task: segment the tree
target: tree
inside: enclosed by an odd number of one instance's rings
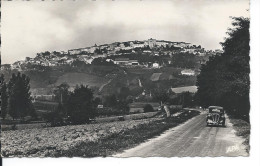
[[[13,119],[18,118],[22,118],[28,115],[34,114],[34,111],[30,95],[30,78],[25,75],[18,72],[18,74],[12,74],[12,76],[9,82],[8,83],[8,97],[9,95],[8,104],[8,111],[10,115]]]
[[[111,61],[107,62],[105,58],[99,57],[100,58],[96,58],[90,63],[93,65],[99,65],[110,66],[114,66],[114,63]]]
[[[115,107],[117,104],[117,99],[115,94],[107,96],[106,95],[105,101],[105,105],[109,107]]]
[[[120,90],[120,94],[119,92],[118,96],[121,100],[125,100],[126,99],[129,94],[130,96],[130,91],[128,87],[121,87]]]
[[[128,114],[130,109],[128,105],[129,103],[127,101],[123,100],[119,100],[119,102],[117,104],[117,108],[118,110],[123,112],[124,114]]]
[[[193,95],[189,92],[182,92],[180,95],[182,103],[181,103],[183,107],[189,107],[193,106]]]
[[[55,96],[55,99],[56,101],[62,103],[60,104],[66,103],[69,97],[70,92],[69,91],[69,87],[70,87],[67,83],[63,83],[61,84],[55,88],[53,92]]]
[[[164,89],[159,88],[154,90],[154,95],[153,96],[154,100],[161,103],[161,102],[164,103],[169,100],[169,96],[168,92]]]
[[[152,106],[150,104],[146,104],[144,107],[144,112],[153,112],[154,110]]]
[[[102,104],[102,99],[98,97],[97,96],[94,100],[94,102],[95,106],[99,106],[97,105]]]
[[[64,111],[63,113],[64,109],[63,106],[60,102],[58,106],[53,112],[51,112],[47,113],[44,117],[46,120],[46,121],[50,123],[52,127],[64,125],[63,119],[64,115]]]
[[[71,66],[81,68],[87,65],[86,64],[84,61],[83,61],[76,59],[76,60],[72,62]]]
[[[249,96],[250,81],[249,76],[250,71],[249,60],[250,60],[249,53],[250,46],[249,45],[249,25],[250,23],[248,18],[238,17],[240,18],[232,18],[233,20],[232,24],[234,28],[229,28],[227,34],[229,35],[221,45],[222,45],[224,53],[221,55],[210,58],[206,64],[201,66],[201,72],[197,79],[198,92],[197,96],[201,105],[205,106],[212,105],[221,105],[231,113],[240,117],[242,117],[246,120],[249,120],[249,111],[250,107]]]
[[[81,86],[75,88],[74,92],[71,94],[66,104],[67,110],[67,114],[70,118],[71,122],[75,124],[79,124],[88,123],[92,117],[93,118],[95,115],[95,107],[96,109],[94,102],[93,94],[92,90],[88,88],[88,86],[81,85]]]
[[[174,67],[189,68],[195,68],[197,64],[196,56],[194,54],[186,53],[177,53],[179,54],[175,54],[172,58],[172,64]]]
[[[0,86],[1,101],[1,115],[4,120],[7,114],[8,97],[7,92],[7,86],[5,82],[4,81],[4,75],[1,75],[0,78],[1,88]]]

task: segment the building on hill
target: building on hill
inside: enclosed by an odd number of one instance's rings
[[[11,65],[9,64],[2,64],[1,66],[1,70],[11,70]]]
[[[185,69],[181,71],[181,75],[194,76],[195,75],[195,71],[190,69]]]
[[[139,64],[138,60],[129,60],[129,65],[131,65],[138,66]]]
[[[156,40],[156,45],[160,46],[161,48],[161,46],[166,47],[167,44],[168,46],[168,42],[167,42],[163,40],[158,40],[157,42]]]
[[[154,56],[159,56],[159,52],[157,51],[152,52],[154,53]]]
[[[159,63],[153,63],[152,66],[154,68],[160,68],[160,67]]]
[[[129,58],[117,58],[114,60],[114,64],[126,66],[138,66],[139,64],[138,60],[129,60]]]
[[[80,54],[81,53],[81,49],[70,49],[72,50],[68,50],[68,53],[71,55]]]
[[[171,91],[177,94],[185,92],[196,93],[197,91],[197,86],[185,86],[187,87],[183,87],[171,88]]]
[[[190,45],[190,43],[180,42],[175,42],[174,45],[175,47],[186,48]]]
[[[121,65],[128,65],[129,61],[129,58],[116,58],[114,62],[114,64]]]
[[[154,39],[150,38],[149,40],[148,38],[148,44],[150,48],[152,48],[156,46],[156,39]]]

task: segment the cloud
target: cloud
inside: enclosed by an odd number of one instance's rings
[[[86,1],[57,1],[41,2],[31,1],[27,2],[21,1],[2,2],[2,63],[12,63],[18,60],[24,59],[26,56],[33,57],[39,52],[43,51],[64,50],[94,45],[95,43],[100,44],[111,43],[117,41],[142,40],[152,38],[176,41],[185,41],[201,45],[208,49],[213,49],[220,48],[219,42],[223,41],[227,29],[231,24],[230,16],[248,16],[249,1],[245,0],[231,1],[181,1],[179,0],[169,1]]]

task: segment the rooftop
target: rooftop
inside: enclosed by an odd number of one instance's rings
[[[177,93],[188,92],[192,93],[196,93],[197,91],[197,86],[185,86],[187,87],[183,87],[171,88],[172,92]]]

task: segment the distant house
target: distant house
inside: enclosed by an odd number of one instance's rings
[[[138,60],[129,60],[129,65],[135,65],[135,66],[139,65],[139,64]]]
[[[114,64],[121,65],[128,65],[129,61],[129,58],[116,58],[114,62]]]
[[[1,70],[10,70],[11,69],[11,65],[9,64],[2,64],[1,66]]]
[[[186,69],[181,71],[181,75],[194,76],[195,75],[195,71],[190,69]]]
[[[113,62],[113,60],[111,59],[106,59],[107,62]]]
[[[104,106],[102,105],[98,105],[97,108],[104,108]]]
[[[159,56],[159,52],[154,52],[154,56]]]
[[[128,66],[132,65],[131,66],[133,65],[134,66],[140,65],[139,64],[138,60],[129,60],[129,58],[117,58],[114,60],[114,64]]]
[[[152,66],[154,68],[159,68],[160,67],[159,63],[153,63]]]
[[[180,93],[185,92],[196,93],[197,91],[197,86],[185,86],[187,87],[183,87],[171,88],[171,91],[177,94]]]
[[[81,49],[70,49],[72,50],[68,50],[68,53],[71,55],[80,54],[81,53]]]
[[[130,109],[130,111],[129,109],[130,113],[140,113],[144,112],[144,109],[145,105],[150,104],[153,108],[154,110],[158,110],[160,106],[160,105],[159,103],[151,102],[135,102],[133,103],[132,103],[128,105]]]
[[[32,96],[34,103],[35,101],[36,100],[50,101],[53,101],[55,96],[53,95],[32,95],[31,98]]]
[[[150,38],[149,40],[148,38],[148,44],[150,48],[153,48],[156,44],[156,39],[154,39]]]

